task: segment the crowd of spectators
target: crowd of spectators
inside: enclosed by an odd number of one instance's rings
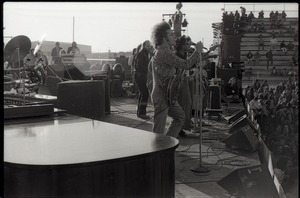
[[[278,162],[284,158],[286,158],[286,165],[289,161],[292,167],[298,167],[298,133],[299,127],[298,122],[299,110],[298,112],[299,102],[299,84],[298,80],[290,77],[287,81],[282,82],[275,88],[269,88],[268,82],[266,80],[261,84],[257,79],[253,85],[247,87],[245,91],[245,96],[248,103],[254,114],[254,118],[260,126],[261,136],[264,141],[271,152],[273,153],[274,157]],[[283,187],[287,187],[293,179],[286,179],[283,179]],[[275,168],[280,168],[276,164]]]
[[[287,43],[285,39],[279,41],[278,38],[287,36],[283,33],[290,33],[293,37],[296,33],[295,28],[292,27],[292,21],[289,26],[290,27],[285,27],[281,25],[283,21],[286,21],[286,14],[284,10],[282,13],[271,11],[270,14],[270,18],[271,26],[272,30],[270,34],[271,38],[269,42],[270,47],[265,53],[266,58],[267,62],[266,61],[267,70],[269,70],[269,66],[273,67],[271,74],[271,75],[276,76],[293,76],[298,75],[294,67],[291,69],[286,69],[290,66],[298,66],[298,46],[294,45],[293,41],[288,41]],[[264,25],[262,21],[259,25],[257,21],[253,22],[252,19],[255,18],[251,11],[248,15],[244,14],[244,17],[246,17],[247,27],[243,28],[241,26],[239,31],[252,32],[256,32],[260,34],[257,37],[257,42],[258,50],[253,55],[250,49],[246,55],[246,61],[248,64],[252,62],[254,66],[259,65],[262,54],[261,54],[260,50],[265,50],[266,45],[265,44],[266,36],[261,33],[265,32]],[[286,68],[280,69],[273,66],[274,58],[273,60],[274,55],[278,53],[278,51],[282,51],[284,55],[287,55],[289,51],[294,51],[293,56],[290,57],[287,62],[282,65],[288,67]],[[252,68],[245,71],[245,75],[249,77],[252,73],[252,69]],[[263,18],[263,9],[259,14],[259,18]],[[239,16],[238,10],[234,16]],[[274,29],[280,28],[279,32]]]

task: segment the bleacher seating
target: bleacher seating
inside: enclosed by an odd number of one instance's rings
[[[280,44],[283,39],[287,45],[290,41],[294,44],[295,48],[298,48],[298,40],[295,40],[293,35],[288,32],[288,27],[291,25],[298,32],[297,24],[298,26],[298,18],[291,18],[287,17],[285,22],[283,20],[283,27],[279,29],[280,28],[274,28],[274,32],[276,32],[276,38],[278,42],[277,49],[273,57],[273,65],[269,65],[269,70],[267,70],[267,59],[265,54],[270,47],[270,42],[272,35],[272,30],[271,25],[270,18],[262,18],[264,19],[254,18],[252,24],[256,22],[259,24],[262,22],[264,23],[264,32],[260,33],[260,32],[247,31],[242,34],[241,43],[240,50],[241,48],[240,60],[245,62],[245,71],[251,67],[252,69],[252,75],[243,77],[243,82],[242,86],[244,88],[251,84],[257,79],[260,81],[267,80],[270,87],[275,87],[281,82],[287,79],[289,77],[277,76],[272,76],[271,73],[273,66],[275,66],[277,70],[283,70],[285,67],[288,71],[292,69],[298,74],[298,66],[293,66],[289,65],[290,60],[295,52],[293,51],[289,51],[285,54],[280,48]],[[262,33],[264,40],[264,51],[261,47],[259,51],[260,53],[259,65],[255,64],[255,60],[247,64],[247,60],[248,60],[246,56],[250,49],[253,55],[254,55],[258,49],[258,35]],[[282,31],[282,35],[278,36],[281,29]]]

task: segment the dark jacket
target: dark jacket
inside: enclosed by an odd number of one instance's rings
[[[266,56],[266,57],[270,59],[273,58],[273,53],[271,50],[267,51]]]
[[[140,73],[147,74],[148,70],[148,66],[150,61],[149,54],[149,53],[146,49],[142,49],[141,51],[137,53],[137,57],[135,58],[137,58],[134,67],[135,65],[135,72]]]

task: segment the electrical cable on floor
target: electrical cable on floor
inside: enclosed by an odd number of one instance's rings
[[[251,164],[251,162],[247,160],[233,160],[230,158],[240,157],[237,155],[221,159],[219,156],[220,155],[227,149],[225,148],[221,148],[221,152],[220,153],[216,153],[215,150],[217,149],[213,148],[213,144],[211,144],[206,150],[206,152],[202,152],[202,153],[206,153],[206,157],[213,156],[215,156],[219,158],[217,162],[215,164],[211,164],[211,166],[217,165],[220,167],[218,168],[217,168],[209,167],[214,170],[218,170],[222,168],[224,164],[225,165],[229,165],[233,166],[233,169],[236,166],[250,166]],[[196,144],[191,144],[187,149],[180,151],[176,151],[179,153],[185,153],[183,152],[190,153],[199,153],[199,151],[189,151],[190,147],[194,145],[198,144],[200,143],[194,143]],[[182,163],[183,163],[187,161],[195,160],[199,160],[199,158],[188,158],[190,159],[186,159],[179,162]],[[209,149],[211,149],[214,154],[215,155],[209,155]]]

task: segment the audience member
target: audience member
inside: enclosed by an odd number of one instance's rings
[[[293,27],[290,25],[289,26],[287,32],[290,33],[291,36],[294,36],[295,31]]]
[[[288,74],[288,72],[286,68],[282,69],[280,74],[282,77],[286,77]]]
[[[279,37],[284,37],[283,29],[280,29],[279,33],[278,34]]]
[[[289,51],[293,51],[295,46],[294,45],[290,40],[289,43],[287,45],[287,50]]]
[[[296,54],[294,54],[289,61],[289,65],[292,66],[296,66],[297,65]]]
[[[234,19],[235,21],[239,21],[240,19],[240,15],[237,9],[234,15]]]
[[[283,21],[286,21],[286,17],[288,15],[284,12],[286,11],[282,11],[282,17]]]
[[[270,41],[270,45],[272,50],[273,50],[273,54],[274,52],[275,54],[276,50],[278,43],[277,39],[274,37],[272,37]]]
[[[253,61],[253,55],[250,49],[246,56],[247,58],[247,62],[249,65],[250,61]]]
[[[283,54],[287,54],[287,47],[284,40],[280,43],[280,49],[285,53]]]
[[[264,80],[263,84],[261,86],[264,90],[267,89],[269,89],[269,86],[267,80]]]
[[[258,49],[259,51],[261,46],[263,51],[264,49],[264,38],[262,34],[259,34],[258,39]]]
[[[258,14],[258,18],[264,18],[264,13],[262,9]]]
[[[276,25],[278,29],[282,28],[283,27],[283,23],[281,19],[278,20]]]
[[[240,6],[241,12],[241,17],[245,17],[246,15],[246,9],[244,7]]]
[[[255,91],[256,91],[260,88],[260,84],[258,79],[257,78],[253,86],[254,90]]]
[[[271,74],[271,75],[276,76],[278,75],[276,67],[273,67]]]
[[[250,66],[245,72],[245,76],[248,76],[248,79],[250,79],[250,77],[252,74],[252,68]]]
[[[273,64],[273,53],[272,49],[270,49],[266,52],[267,64],[267,69],[268,71],[269,67],[270,62],[272,66]]]
[[[254,55],[254,57],[255,65],[259,65],[259,63],[261,55],[258,49]]]
[[[255,18],[253,13],[251,10],[250,13],[248,15],[247,20],[249,23],[250,26],[251,24],[253,19]]]
[[[60,43],[58,42],[56,42],[55,45],[56,46],[52,49],[51,54],[52,58],[52,62],[55,64],[57,64],[61,63],[60,51],[64,48],[62,48],[60,47]]]
[[[265,32],[265,27],[263,22],[261,22],[258,28],[258,31],[261,32]]]
[[[251,33],[252,31],[256,33],[257,32],[259,32],[259,25],[257,21],[255,21],[251,26]]]
[[[277,32],[274,31],[274,29],[272,29],[271,36],[272,38],[277,36]]]
[[[274,11],[271,11],[269,15],[270,19],[270,21],[271,23],[274,16]]]

